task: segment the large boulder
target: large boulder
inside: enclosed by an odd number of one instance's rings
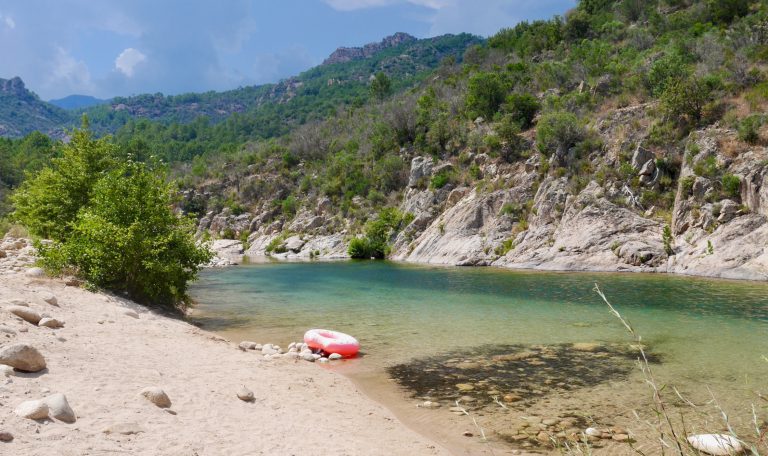
[[[291,236],[285,241],[284,245],[285,249],[294,253],[298,253],[306,243],[300,236]]]
[[[26,344],[16,344],[5,347],[0,351],[0,364],[8,365],[22,371],[31,372],[37,372],[46,368],[46,362],[44,358],[36,348]]]

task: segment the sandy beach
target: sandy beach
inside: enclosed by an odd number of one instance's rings
[[[42,354],[48,368],[36,373],[11,372],[8,377],[0,374],[0,433],[10,442],[0,442],[0,454],[37,455],[96,455],[119,454],[161,455],[441,455],[449,452],[400,423],[391,412],[360,393],[352,382],[318,364],[286,359],[266,360],[254,350],[240,351],[235,340],[230,342],[182,321],[155,312],[124,299],[67,285],[61,280],[30,276],[25,266],[32,258],[31,247],[14,246],[0,262],[0,351],[14,344],[29,344]],[[55,393],[63,393],[77,418],[73,424],[49,417],[36,420],[20,417],[13,411],[24,401],[43,399]],[[34,325],[9,312],[8,307],[20,305],[63,322],[64,326],[58,330]],[[139,394],[146,387],[160,387],[171,400],[171,407],[160,408]],[[239,399],[236,392],[243,386],[253,391],[255,399],[250,403]]]

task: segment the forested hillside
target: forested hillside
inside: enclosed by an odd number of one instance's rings
[[[358,256],[391,256],[410,261],[559,268],[687,270],[706,273],[710,263],[749,274],[760,253],[733,250],[762,240],[739,241],[746,235],[765,236],[768,199],[765,117],[768,95],[765,60],[768,55],[768,7],[764,1],[742,0],[582,0],[577,8],[551,20],[520,23],[465,51],[460,59],[449,56],[414,89],[396,93],[399,81],[383,72],[369,82],[336,84],[338,65],[351,65],[369,76],[382,67],[365,59],[323,65],[301,76],[323,82],[317,93],[266,105],[258,115],[231,115],[218,124],[201,117],[189,124],[132,121],[117,133],[114,140],[135,157],[158,156],[170,162],[182,185],[182,209],[201,218],[200,233],[246,240],[254,253],[286,251],[285,240],[299,236],[294,254],[346,254],[351,238],[362,235]],[[400,52],[393,48],[389,57],[400,63]]]

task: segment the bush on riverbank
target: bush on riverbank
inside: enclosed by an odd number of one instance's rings
[[[357,259],[383,259],[390,253],[391,249],[389,243],[394,234],[407,225],[414,219],[411,214],[403,214],[395,208],[387,208],[380,211],[376,219],[368,222],[366,226],[365,236],[361,238],[355,238],[350,242],[348,250],[350,257]]]
[[[53,244],[37,243],[42,265],[54,275],[71,270],[92,285],[118,292],[126,292],[131,298],[144,303],[165,306],[178,306],[188,304],[187,287],[189,282],[194,279],[202,264],[210,260],[211,252],[205,247],[198,246],[193,237],[194,225],[192,220],[175,214],[172,208],[174,191],[163,168],[157,163],[138,163],[122,155],[119,149],[102,139],[95,140],[87,130],[75,131],[71,142],[63,148],[63,156],[23,183],[13,197],[16,218],[27,226],[33,235],[51,239]]]

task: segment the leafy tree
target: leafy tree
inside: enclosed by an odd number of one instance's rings
[[[382,72],[378,72],[375,76],[371,83],[370,88],[372,96],[378,100],[381,101],[385,99],[391,95],[392,91],[392,85],[391,81],[387,75]]]
[[[698,125],[702,118],[704,106],[710,99],[710,91],[707,85],[702,83],[698,78],[691,77],[684,79],[676,79],[671,81],[667,86],[662,96],[662,108],[667,119],[673,120],[674,119],[681,123],[693,126]]]
[[[198,246],[193,237],[194,225],[191,219],[179,217],[173,210],[174,187],[161,167],[117,158],[120,154],[104,139],[94,140],[86,129],[74,132],[72,141],[64,148],[62,157],[27,180],[15,195],[16,215],[35,235],[49,237],[55,241],[52,245],[37,244],[43,266],[54,273],[72,270],[92,285],[126,293],[132,298],[144,303],[167,306],[188,304],[187,283],[194,279],[202,263],[210,260],[211,254],[207,248]]]
[[[500,74],[495,72],[480,72],[472,76],[469,80],[468,90],[466,98],[466,105],[471,117],[483,116],[486,119],[491,119],[499,109],[500,105],[504,102],[506,91],[505,85]]]
[[[57,241],[64,241],[70,234],[79,210],[89,204],[94,186],[104,173],[115,166],[116,147],[105,139],[94,139],[91,132],[85,129],[75,130],[69,144],[63,147],[61,157],[53,159],[50,166],[42,169],[34,178],[25,181],[11,198],[16,208],[14,217],[28,228],[32,234]]]
[[[511,114],[507,114],[500,119],[495,128],[495,132],[504,143],[501,151],[501,155],[504,160],[511,163],[518,158],[524,147],[524,142],[520,135],[520,124],[518,118]]]

